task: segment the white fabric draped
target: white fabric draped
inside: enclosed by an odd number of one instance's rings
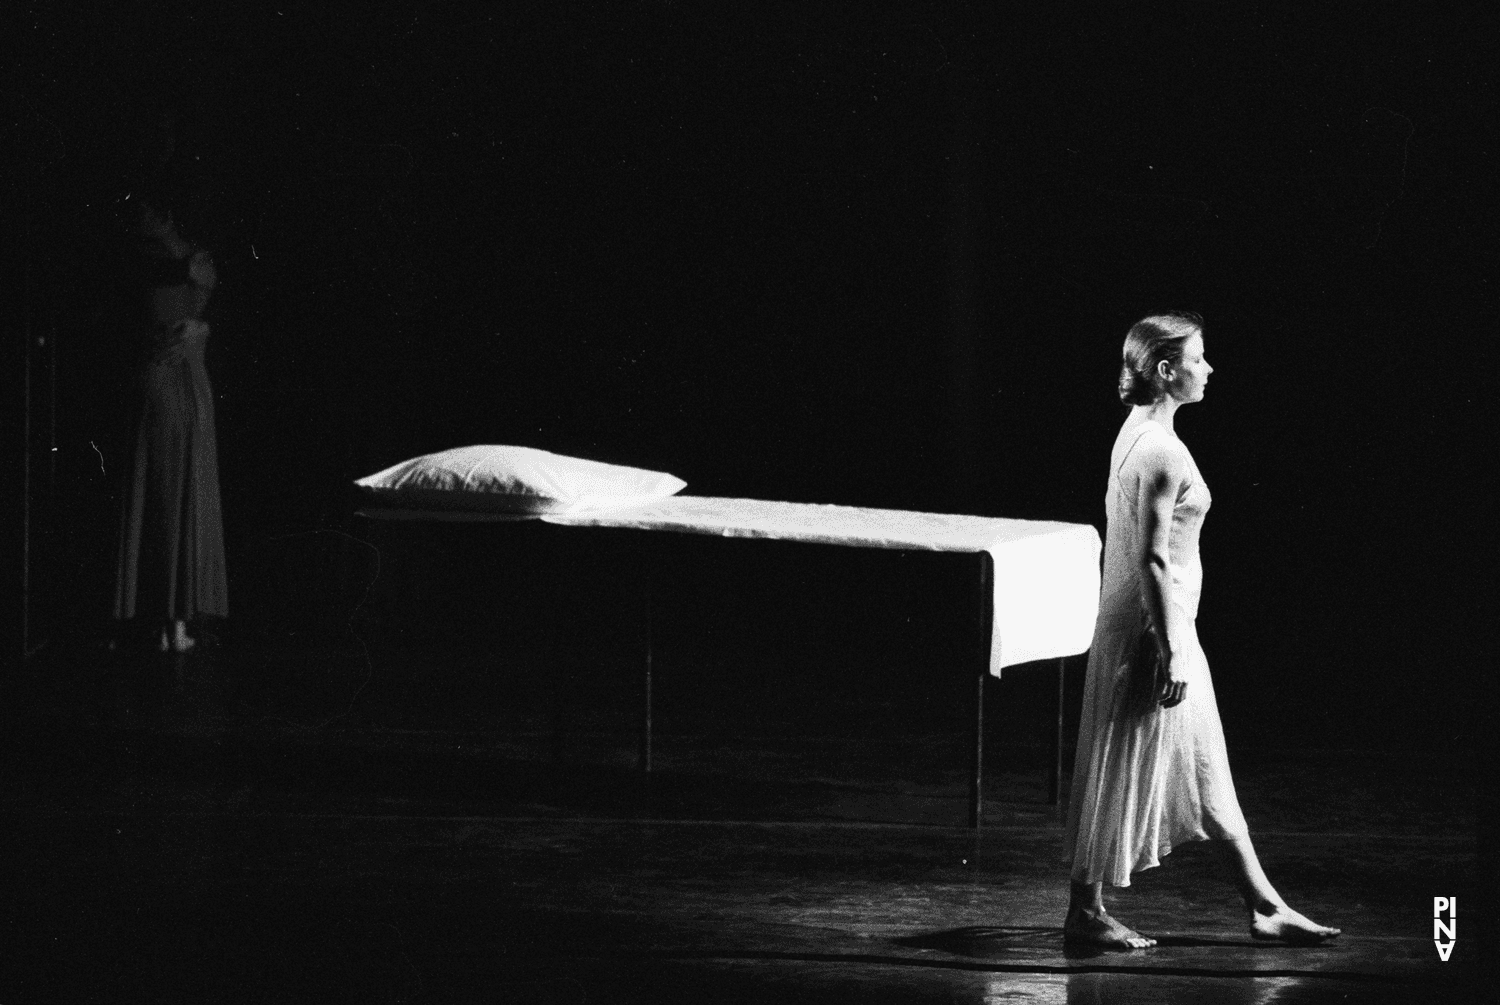
[[[729,537],[776,539],[854,547],[991,554],[994,566],[990,671],[998,676],[1003,667],[1087,651],[1093,633],[1099,593],[1100,538],[1092,525],[736,498],[674,496],[644,506],[578,515],[547,514],[540,519],[559,525],[684,532]]]

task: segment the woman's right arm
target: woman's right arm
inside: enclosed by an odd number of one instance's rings
[[[1144,600],[1161,660],[1158,700],[1167,708],[1183,701],[1186,683],[1177,672],[1177,659],[1181,654],[1177,641],[1185,637],[1181,609],[1171,601],[1172,584],[1170,542],[1173,514],[1180,489],[1192,477],[1186,459],[1166,444],[1154,444],[1143,451],[1136,512],[1142,524],[1136,539],[1140,542],[1139,562]]]
[[[217,284],[217,276],[212,257],[205,249],[196,249],[190,256],[188,267],[188,276],[195,288],[196,304],[193,314],[198,315],[205,309],[212,293]]]
[[[199,248],[190,253],[188,264],[188,274],[193,283],[201,289],[210,292],[214,289],[217,283],[217,275],[212,256],[207,250]]]

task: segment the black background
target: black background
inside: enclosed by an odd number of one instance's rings
[[[1074,3],[986,17],[909,4],[900,14],[818,5],[739,11],[664,2],[598,8],[547,4],[244,5],[227,2],[23,10],[7,32],[22,54],[4,74],[7,228],[23,293],[7,327],[51,333],[59,356],[58,497],[37,588],[58,626],[103,623],[108,607],[122,391],[118,213],[171,116],[183,230],[214,250],[222,282],[209,311],[235,628],[244,638],[342,618],[360,584],[348,481],[415,454],[470,443],[515,443],[677,473],[692,492],[1101,523],[1106,458],[1123,411],[1113,392],[1120,343],[1134,319],[1170,307],[1202,311],[1214,375],[1207,399],[1177,417],[1216,498],[1203,541],[1207,583],[1199,625],[1232,734],[1460,749],[1487,692],[1478,632],[1487,618],[1491,451],[1479,409],[1492,380],[1495,90],[1477,4],[1395,18],[1242,5],[1161,11]]]

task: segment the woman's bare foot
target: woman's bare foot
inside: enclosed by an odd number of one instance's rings
[[[1156,940],[1142,935],[1126,927],[1101,908],[1095,910],[1072,908],[1065,919],[1064,934],[1065,943],[1086,945],[1115,949],[1143,949],[1156,945]]]
[[[159,650],[165,652],[186,653],[196,645],[196,640],[187,634],[185,621],[174,621],[171,630],[163,629],[159,639]]]
[[[1317,944],[1338,936],[1342,930],[1317,924],[1299,913],[1284,905],[1266,905],[1264,909],[1258,908],[1251,912],[1250,929],[1252,937],[1259,940],[1275,940],[1297,945]]]

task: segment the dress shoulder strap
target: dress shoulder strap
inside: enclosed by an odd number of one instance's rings
[[[1127,462],[1137,447],[1146,436],[1153,432],[1166,436],[1166,431],[1157,423],[1153,421],[1146,421],[1141,424],[1134,439],[1122,454],[1114,473],[1117,479],[1124,468]]]

